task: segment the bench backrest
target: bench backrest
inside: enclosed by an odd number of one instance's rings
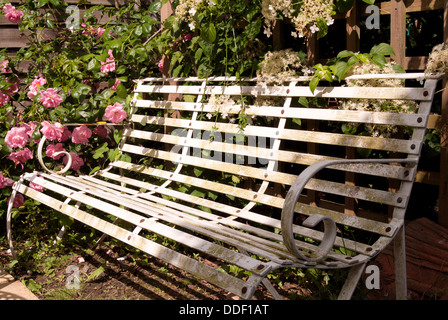
[[[129,126],[124,132],[121,151],[129,156],[130,162],[115,161],[110,166],[120,170],[128,187],[160,197],[160,203],[187,211],[186,207],[193,207],[190,212],[200,217],[236,227],[246,225],[248,232],[261,229],[273,234],[279,233],[281,212],[286,192],[304,168],[321,160],[370,157],[419,159],[437,80],[422,78],[423,74],[381,75],[388,79],[383,86],[335,86],[318,87],[313,94],[307,84],[308,78],[296,78],[281,86],[260,85],[255,79],[238,80],[231,78],[144,79],[137,82]],[[297,211],[305,217],[315,213],[330,215],[340,227],[337,243],[346,250],[374,256],[402,224],[417,166],[393,164],[368,164],[336,165],[310,180]],[[405,87],[390,87],[390,78],[399,79]],[[411,112],[406,104],[394,111],[391,106],[402,105],[403,100],[418,110]],[[353,205],[365,209],[357,215],[350,209]],[[105,176],[111,178],[117,177],[110,170]],[[391,111],[375,111],[380,106]],[[369,215],[374,211],[384,215]],[[298,215],[297,224],[303,219]]]

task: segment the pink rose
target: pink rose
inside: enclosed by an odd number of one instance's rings
[[[29,188],[30,187],[35,190],[41,192],[44,190],[44,187],[39,185],[32,182],[30,182],[29,184]]]
[[[51,141],[55,140],[62,141],[64,130],[61,124],[57,122],[53,124],[51,124],[47,121],[43,121],[41,124],[42,126],[41,130],[40,130],[45,137],[49,140]]]
[[[70,139],[72,134],[68,128],[69,127],[64,126],[63,129],[64,130],[63,133],[62,137],[59,141],[63,142],[68,140],[69,139]]]
[[[113,51],[110,49],[108,50],[109,56],[106,60],[106,62],[101,61],[101,66],[100,71],[104,73],[107,73],[115,70],[115,64],[114,60]]]
[[[92,132],[87,126],[83,125],[82,126],[75,128],[72,133],[72,142],[75,143],[87,144],[89,141],[88,139],[91,137],[92,133]]]
[[[109,89],[112,90],[116,91],[118,84],[119,84],[122,82],[117,78],[115,81],[114,85]]]
[[[17,193],[14,199],[13,206],[14,208],[18,208],[24,205],[25,201],[24,200],[23,194],[22,196],[21,194]],[[11,198],[8,198],[8,202],[9,200]]]
[[[6,178],[4,177],[2,173],[0,173],[0,189],[3,189],[4,187],[11,186],[15,183],[14,182],[12,179]]]
[[[45,153],[46,155],[47,156],[55,160],[59,160],[64,154],[61,153],[61,154],[55,156],[53,155],[55,154],[53,153],[67,151],[63,148],[62,143],[58,143],[55,145],[48,145],[48,146]]]
[[[79,155],[73,152],[68,153],[71,155],[72,161],[71,169],[75,170],[76,171],[80,169],[84,164],[84,162],[82,158],[78,156]],[[63,159],[63,163],[66,164],[68,163],[68,158],[66,155]]]
[[[10,99],[9,95],[8,95],[4,93],[0,92],[0,107],[4,105],[5,104],[9,103]]]
[[[62,103],[62,97],[59,95],[57,93],[53,88],[49,88],[49,89],[40,92],[40,99],[39,99],[46,108],[54,108],[58,106]]]
[[[28,98],[32,100],[38,93],[38,88],[43,85],[47,83],[45,79],[42,77],[35,77],[29,88],[29,90],[28,95],[27,93]]]
[[[122,121],[127,117],[127,112],[123,109],[123,105],[119,103],[115,103],[114,105],[110,105],[106,107],[105,114],[106,119],[114,123],[118,123]]]
[[[158,64],[159,71],[162,72],[163,72],[163,59],[161,59]]]
[[[19,84],[18,81],[11,82],[11,80],[9,79],[5,80],[10,84],[8,89],[5,91],[11,94],[14,93],[18,92],[19,88]]]
[[[5,17],[11,22],[20,24],[21,22],[21,17],[23,16],[23,12],[19,10],[16,10],[15,7],[10,4],[6,4],[3,8],[3,9],[5,13]]]
[[[107,129],[102,126],[99,126],[94,129],[93,133],[104,139],[105,137],[106,139],[108,132],[107,134]]]
[[[15,164],[16,167],[19,164],[21,164],[23,170],[23,165],[25,164],[27,160],[33,159],[33,156],[31,152],[28,148],[26,148],[23,150],[11,153],[8,157],[8,159],[12,160]]]
[[[96,36],[98,40],[101,36],[101,35],[107,30],[101,27],[98,27],[96,31]]]
[[[1,67],[0,71],[3,73],[10,73],[11,71],[11,69],[7,69],[9,62],[9,60],[5,60],[1,62],[0,63],[0,69]]]
[[[182,42],[184,43],[192,40],[192,39],[194,35],[193,33],[189,33],[187,34],[183,37],[183,38]]]
[[[14,148],[23,148],[26,144],[28,142],[29,138],[26,132],[26,128],[22,127],[15,127],[8,131],[8,132],[5,137],[5,142],[9,147]]]
[[[31,122],[21,124],[23,125],[20,126],[23,127],[26,129],[26,133],[30,138],[32,137],[36,127],[37,127],[38,123],[35,121],[29,121]]]

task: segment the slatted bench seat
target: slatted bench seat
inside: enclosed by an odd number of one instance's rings
[[[397,298],[406,298],[406,281],[404,239],[404,220],[438,77],[427,78],[422,74],[352,76],[349,80],[382,78],[402,80],[404,87],[320,86],[312,93],[306,83],[310,78],[293,78],[282,86],[261,85],[254,79],[217,78],[203,79],[194,78],[170,79],[149,78],[137,81],[130,115],[120,145],[120,151],[128,156],[129,161],[114,161],[106,169],[89,176],[74,176],[46,171],[27,173],[14,185],[13,197],[19,192],[44,204],[103,233],[173,265],[245,299],[251,298],[259,285],[264,284],[276,299],[281,297],[267,279],[267,275],[277,269],[296,267],[325,269],[350,268],[347,279],[339,295],[340,299],[350,299],[367,264],[393,240],[395,245]],[[396,111],[348,110],[341,107],[346,101],[360,101],[355,99],[367,99],[373,105],[389,101],[395,104],[397,99],[417,103],[418,110],[412,113]],[[197,253],[219,266],[235,265],[250,273],[250,277],[242,279],[197,259]],[[362,128],[394,128],[394,136],[368,136],[359,133]],[[154,235],[170,239],[189,249],[175,250],[158,242]],[[29,181],[44,186],[43,193],[28,186]],[[358,132],[342,133],[347,126],[358,128]],[[350,202],[359,208],[357,216],[352,212]],[[10,224],[11,205],[8,211],[8,228]],[[12,247],[11,230],[7,233]]]

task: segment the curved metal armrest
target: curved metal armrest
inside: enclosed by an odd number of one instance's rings
[[[57,156],[62,154],[66,154],[68,158],[67,164],[65,166],[61,171],[56,171],[48,169],[44,163],[42,156],[43,147],[47,139],[43,135],[39,143],[38,148],[37,154],[39,163],[40,163],[44,170],[45,170],[51,173],[59,174],[63,174],[67,172],[70,168],[72,164],[72,158],[68,151],[62,151],[56,152],[52,155]]]
[[[342,159],[340,160],[326,160],[315,163],[304,170],[296,179],[287,193],[282,211],[281,220],[282,235],[284,243],[288,250],[296,257],[302,260],[311,261],[318,261],[324,259],[333,247],[336,237],[336,225],[333,219],[327,216],[316,214],[310,216],[303,222],[303,226],[308,227],[315,227],[319,222],[323,221],[325,229],[323,239],[315,252],[305,255],[297,248],[294,237],[293,226],[293,219],[295,210],[299,197],[308,181],[317,173],[323,169],[333,165],[346,164],[379,163],[417,163],[417,160],[411,159]]]
[[[61,171],[56,171],[48,169],[44,163],[42,157],[42,153],[44,144],[47,140],[45,136],[42,136],[38,146],[38,160],[41,165],[43,169],[51,173],[58,174],[63,174],[67,172],[70,168],[73,160],[71,156],[67,151],[62,151],[56,152],[52,155],[57,156],[63,154],[65,154],[68,158],[67,164],[65,166]],[[121,126],[125,126],[125,124],[110,123],[108,122],[103,121],[99,121],[95,123],[67,123],[63,125],[66,126],[78,126],[85,125],[89,126],[108,125]]]

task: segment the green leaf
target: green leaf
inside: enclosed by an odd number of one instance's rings
[[[322,18],[318,18],[316,22],[316,24],[319,29],[317,36],[317,39],[319,39],[327,35],[328,31],[328,26],[326,20],[327,19]]]
[[[151,4],[148,9],[149,13],[154,14],[158,13],[161,10],[162,6],[162,2],[160,1],[155,2],[151,3]]]
[[[146,23],[142,25],[142,31],[144,36],[149,36],[151,34],[152,28],[152,24],[150,23]]]
[[[310,82],[309,86],[312,93],[314,94],[314,92],[320,80],[320,78],[316,75],[315,74]]]
[[[192,191],[191,195],[196,197],[205,198],[205,195],[207,195],[203,192],[196,189]]]
[[[96,167],[92,169],[89,173],[89,175],[93,175],[93,174],[101,169],[101,167],[100,166],[96,166]]]
[[[406,73],[406,71],[402,66],[397,64],[393,64],[392,66],[393,70],[397,73]]]
[[[379,45],[372,47],[371,51],[370,52],[371,55],[377,54],[386,56],[389,55],[394,55],[395,53],[393,49],[389,44],[385,43],[380,43]]]
[[[193,169],[193,170],[196,177],[197,177],[201,176],[204,170],[200,168],[196,167]]]
[[[387,62],[385,57],[383,56],[385,55],[377,54],[373,54],[372,56],[372,60],[374,63],[382,68],[384,67]]]
[[[250,39],[254,39],[260,32],[262,23],[260,19],[258,19],[248,25],[245,30],[245,34],[246,33],[248,38]]]
[[[143,27],[141,25],[137,25],[134,31],[135,35],[139,37],[142,35],[143,31]]]
[[[337,12],[341,12],[340,13],[349,11],[353,6],[354,2],[354,0],[339,0],[335,1],[335,4]]]
[[[22,280],[22,283],[27,286],[27,288],[31,291],[35,293],[37,293],[41,294],[40,290],[42,287],[42,285],[35,282],[34,279],[31,279],[27,280]]]
[[[302,123],[301,119],[297,118],[293,118],[292,121],[294,123],[298,126],[301,127]]]
[[[337,58],[343,58],[350,57],[354,55],[354,52],[348,50],[344,50],[340,52],[339,52],[337,56]]]
[[[119,144],[121,140],[122,136],[122,130],[114,130],[114,139],[117,144]]]
[[[120,152],[118,148],[114,149],[110,149],[108,153],[108,157],[111,162],[116,161],[120,158]]]
[[[109,150],[107,142],[106,142],[99,148],[95,150],[95,152],[92,157],[95,159],[103,158],[104,157],[104,153],[108,152]]]
[[[183,65],[180,65],[176,67],[172,72],[172,76],[174,77],[178,77],[183,67]]]
[[[101,67],[101,66],[100,62],[95,58],[92,58],[89,62],[87,66],[87,69],[90,71],[94,71],[92,72],[99,71]]]
[[[51,3],[55,6],[59,6],[60,5],[60,1],[58,0],[50,0]]]
[[[345,74],[350,68],[351,67],[347,62],[343,61],[339,61],[334,65],[330,66],[330,68],[339,81],[343,78]]]
[[[78,86],[72,91],[71,95],[77,99],[81,96],[84,95],[84,96],[89,94],[90,93],[92,89],[90,86],[83,84],[78,84]]]
[[[121,39],[113,39],[115,40],[108,41],[105,45],[105,46],[110,48],[113,49],[119,48],[121,47],[123,43]]]
[[[97,279],[105,270],[106,269],[102,266],[98,268],[95,271],[90,274],[86,280],[86,282],[90,282],[89,281]]]
[[[198,48],[195,53],[195,63],[198,64],[198,63],[201,58],[203,54],[203,50],[202,48]]]
[[[119,65],[116,69],[116,73],[118,74],[122,74],[126,73],[127,69],[126,65]]]
[[[122,84],[121,83],[117,85],[116,92],[119,97],[125,99],[127,97],[128,93],[126,87]]]
[[[211,75],[213,71],[209,66],[205,64],[201,64],[198,68],[198,77],[201,78],[205,78]]]
[[[40,8],[48,4],[49,0],[39,0],[37,4],[37,8]]]
[[[122,161],[130,163],[132,160],[131,156],[127,154],[121,154],[120,159]]]
[[[201,37],[206,41],[210,43],[213,43],[216,39],[216,34],[217,36],[216,30],[214,24],[210,23],[209,23],[201,29]]]
[[[308,108],[309,107],[309,103],[307,98],[305,97],[300,97],[298,101],[301,105]]]

